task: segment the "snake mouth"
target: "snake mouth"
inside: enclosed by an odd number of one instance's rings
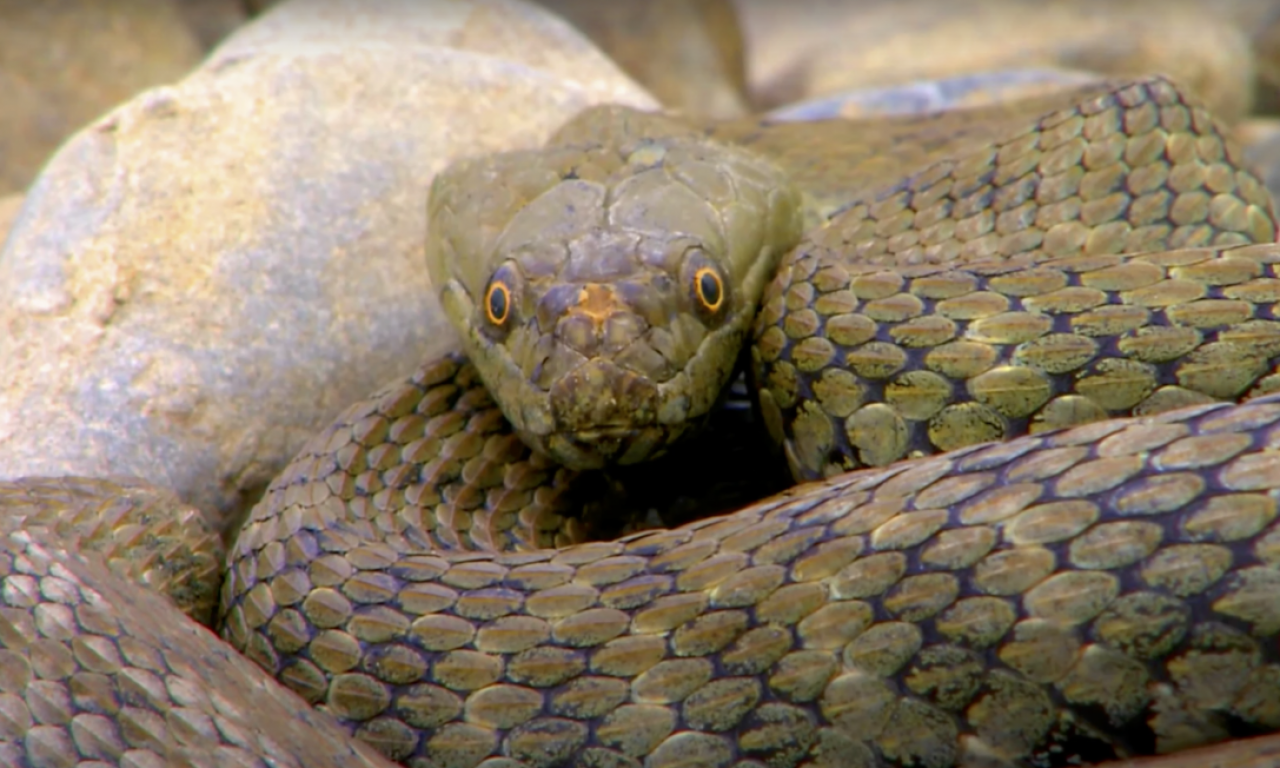
[[[667,436],[667,429],[658,424],[659,387],[648,378],[606,359],[593,359],[561,376],[549,389],[549,401],[553,430],[540,441],[545,451],[570,467],[582,469],[642,461],[655,455],[660,451]]]
[[[604,445],[633,438],[640,430],[618,424],[617,426],[603,426],[573,433],[569,433],[575,441],[587,444],[597,444]]]
[[[573,469],[585,470],[643,462],[662,454],[670,440],[668,430],[660,425],[641,428],[606,428],[567,432],[552,433],[539,441],[543,450],[561,463]]]

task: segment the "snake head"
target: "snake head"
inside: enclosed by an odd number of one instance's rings
[[[529,445],[568,466],[580,469],[638,462],[663,453],[673,442],[702,424],[732,374],[765,285],[782,255],[800,237],[800,197],[777,168],[747,152],[715,143],[669,119],[616,107],[590,109],[566,125],[546,148],[462,160],[437,175],[430,194],[427,257],[430,276],[450,320],[461,333],[465,350],[506,417]]]

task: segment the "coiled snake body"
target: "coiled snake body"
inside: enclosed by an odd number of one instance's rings
[[[302,698],[298,701],[196,625],[165,617],[173,611],[34,524],[10,535],[0,558],[0,761],[6,765],[377,765],[382,759],[342,730],[406,766],[986,766],[1075,764],[1132,753],[1167,752],[1280,727],[1280,527],[1280,395],[1275,228],[1268,197],[1206,114],[1163,78],[1104,83],[994,108],[855,123],[698,127],[615,108],[588,110],[542,149],[460,162],[439,176],[431,192],[428,266],[465,346],[353,407],[306,446],[251,514],[230,553],[217,624],[224,639]],[[796,478],[818,480],[736,512],[679,527],[584,544],[575,485],[590,467],[641,461],[661,452],[710,413],[746,342],[761,415]],[[122,500],[103,537],[151,553],[135,571],[156,580],[182,563],[207,572],[212,562],[163,532],[146,535]],[[73,483],[17,495],[86,509]],[[206,608],[212,597],[179,577],[181,598]]]

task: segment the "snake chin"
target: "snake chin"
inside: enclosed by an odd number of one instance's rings
[[[532,447],[572,469],[579,470],[599,469],[611,466],[636,464],[664,455],[671,444],[679,440],[693,425],[689,424],[653,425],[642,427],[618,426],[601,426],[580,430],[539,435],[520,433],[521,438]]]
[[[651,379],[607,359],[596,358],[583,364],[556,379],[549,389],[547,401],[553,427],[544,437],[525,436],[525,441],[574,469],[591,469],[614,465],[637,463],[660,455],[673,437],[672,428],[661,424],[659,416],[660,387]]]

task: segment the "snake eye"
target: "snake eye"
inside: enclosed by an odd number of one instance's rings
[[[510,307],[511,301],[510,290],[505,282],[495,279],[489,285],[486,291],[485,302],[485,310],[488,321],[494,325],[500,327],[504,325],[510,316]]]
[[[698,269],[694,275],[694,287],[696,296],[706,311],[714,313],[720,309],[724,299],[723,283],[720,276],[713,268],[704,266]]]

